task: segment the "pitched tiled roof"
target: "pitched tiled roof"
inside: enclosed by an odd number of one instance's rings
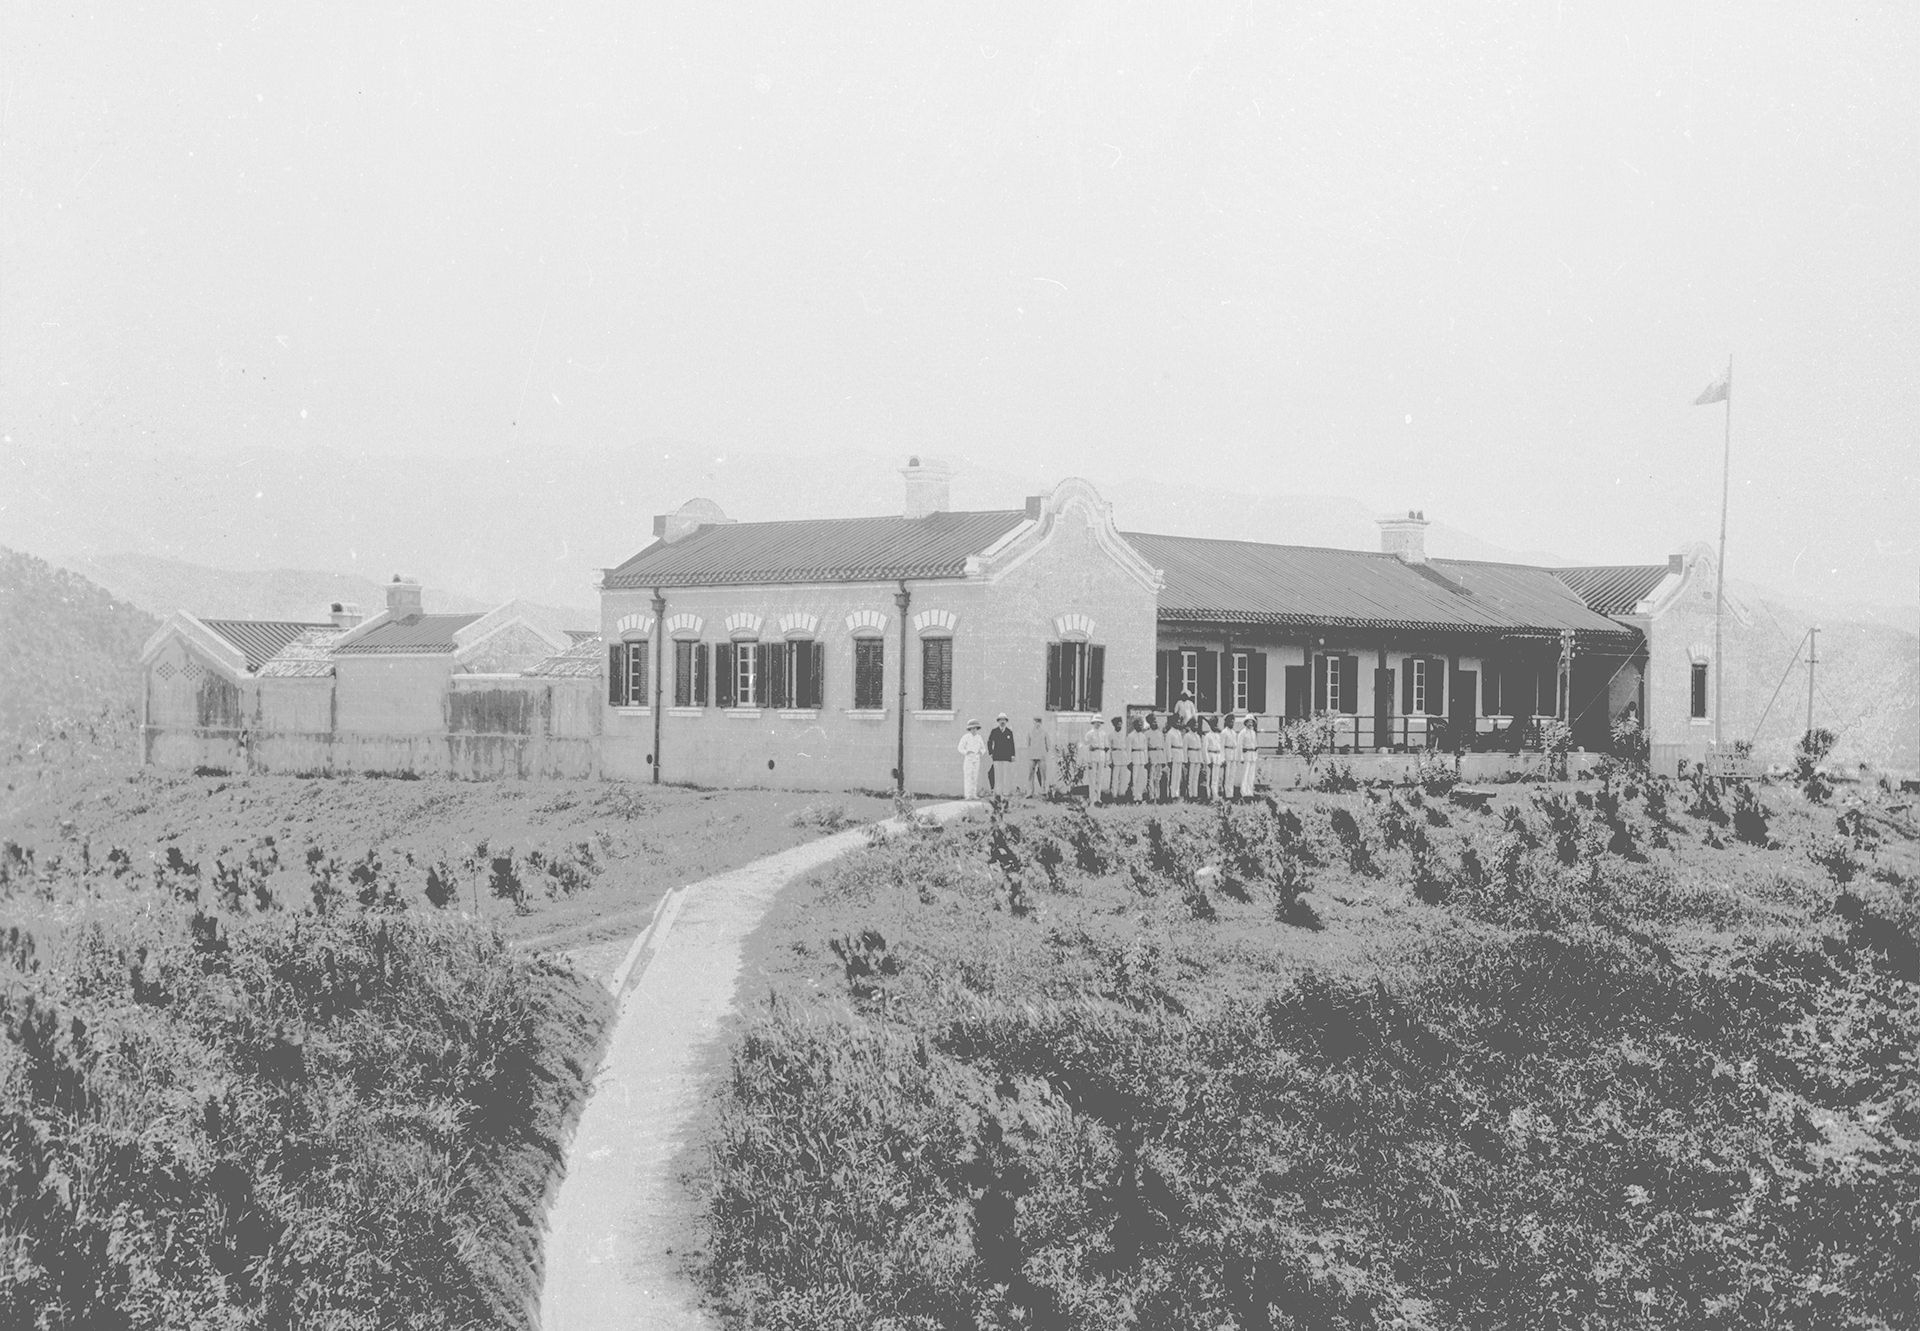
[[[543,659],[521,673],[527,676],[551,678],[597,678],[603,673],[607,649],[598,634],[577,641],[566,650]]]
[[[359,639],[334,647],[335,654],[423,654],[450,653],[455,650],[454,635],[462,628],[480,618],[479,614],[422,614],[378,624]]]
[[[1536,566],[1459,560],[1434,560],[1432,567],[1470,591],[1475,599],[1493,610],[1511,624],[1525,630],[1550,631],[1573,630],[1584,637],[1633,636],[1633,632],[1589,608],[1556,574],[1556,570]]]
[[[333,625],[299,622],[241,619],[201,619],[201,623],[243,653],[248,672],[257,672],[265,662],[277,655],[286,645],[312,630],[331,629]]]
[[[1446,560],[1415,566],[1385,553],[1125,532],[1126,539],[1166,576],[1158,614],[1166,622],[1210,622],[1481,633],[1555,634],[1570,627],[1586,636],[1621,636],[1629,631],[1590,611],[1547,569]]]
[[[1603,615],[1621,615],[1630,613],[1636,604],[1650,594],[1671,571],[1669,564],[1656,565],[1600,566],[1556,569],[1554,574],[1594,611]]]
[[[331,657],[332,645],[343,630],[330,625],[324,628],[314,628],[285,644],[276,655],[261,666],[258,672],[262,678],[325,677],[334,673]]]
[[[591,629],[565,629],[566,633],[573,642],[577,643],[589,641],[597,642],[601,639],[598,631]]]
[[[980,512],[943,512],[916,519],[888,517],[785,521],[707,525],[674,543],[656,542],[607,574],[603,585],[609,588],[874,581],[902,578],[955,577],[963,574],[967,557],[983,552],[1027,519],[1024,509]]]
[[[1164,570],[1165,585],[1158,602],[1162,620],[1411,628],[1486,631],[1505,627],[1504,622],[1463,590],[1420,572],[1392,555],[1349,550],[1133,533],[1124,536],[1149,563]]]

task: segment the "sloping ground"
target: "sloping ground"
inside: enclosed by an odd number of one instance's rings
[[[137,655],[158,621],[82,577],[25,554],[0,548],[0,740],[18,739],[48,720],[95,717],[107,709],[131,707],[138,693]]]
[[[713,1088],[708,1130],[681,1160],[709,1199],[701,1262],[721,1318],[731,1327],[898,1326],[1488,1327],[1906,1326],[1920,1300],[1920,1066],[1920,830],[1911,801],[1880,794],[1853,808],[1810,806],[1791,788],[1763,787],[1752,804],[1725,790],[1644,784],[1623,790],[1507,787],[1484,814],[1411,792],[1284,795],[1273,809],[1018,809],[1004,822],[854,853],[788,893],[750,944],[744,992],[762,993]]]

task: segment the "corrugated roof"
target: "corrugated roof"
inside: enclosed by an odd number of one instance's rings
[[[961,576],[968,556],[983,552],[1027,519],[1024,510],[943,512],[916,519],[893,517],[805,520],[705,525],[672,545],[657,541],[606,575],[604,585],[610,588],[868,581]]]
[[[318,629],[331,629],[333,625],[301,622],[240,619],[202,619],[202,624],[243,653],[248,672],[257,672],[265,662],[279,654],[286,645],[310,631]]]
[[[1480,632],[1509,627],[1504,620],[1443,579],[1427,576],[1392,555],[1358,551],[1128,532],[1123,535],[1148,562],[1164,571],[1165,586],[1159,597],[1159,616],[1167,620],[1433,629]]]
[[[379,624],[357,640],[334,647],[335,654],[422,654],[451,653],[455,648],[454,635],[462,628],[483,616],[476,614],[422,614]]]
[[[541,660],[521,673],[527,676],[551,678],[579,678],[598,677],[603,673],[606,654],[605,646],[598,634],[577,641],[570,648]]]
[[[1621,615],[1630,613],[1635,605],[1649,595],[1671,571],[1669,564],[1655,565],[1599,566],[1555,569],[1555,576],[1570,588],[1589,608],[1602,615]]]
[[[1526,565],[1454,560],[1433,560],[1431,566],[1472,593],[1473,598],[1492,609],[1507,622],[1522,629],[1553,631],[1572,630],[1586,637],[1632,635],[1632,631],[1593,611],[1552,569]]]

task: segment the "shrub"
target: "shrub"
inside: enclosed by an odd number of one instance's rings
[[[1794,758],[1794,779],[1810,802],[1823,803],[1832,796],[1833,789],[1832,783],[1821,769],[1821,765],[1831,752],[1837,740],[1833,731],[1823,728],[1814,728],[1804,733],[1796,746]]]
[[[1416,762],[1413,777],[1415,783],[1427,797],[1441,798],[1447,796],[1460,782],[1458,757],[1450,759],[1441,751],[1429,750],[1420,754]]]
[[[1535,794],[1532,802],[1546,817],[1551,841],[1556,858],[1563,864],[1571,866],[1579,861],[1581,842],[1587,826],[1577,802],[1559,794]]]
[[[1556,718],[1542,718],[1538,724],[1539,743],[1544,757],[1546,772],[1550,779],[1565,780],[1568,775],[1568,758],[1572,745],[1572,731],[1569,722]]]
[[[1807,852],[1810,860],[1825,869],[1834,883],[1844,887],[1862,873],[1865,867],[1854,853],[1853,843],[1845,839],[1829,838],[1816,841]]]
[[[1685,778],[1689,793],[1688,813],[1697,818],[1704,819],[1715,827],[1726,826],[1731,819],[1723,804],[1723,782],[1702,765],[1689,770]]]
[[[1351,812],[1343,807],[1335,807],[1330,814],[1330,823],[1333,834],[1349,867],[1353,872],[1376,877],[1379,871],[1366,836]]]
[[[810,827],[822,833],[835,833],[855,825],[857,820],[849,818],[845,804],[841,802],[808,803],[789,817],[789,824],[795,827]]]
[[[1357,790],[1360,784],[1354,774],[1350,764],[1333,762],[1326,765],[1314,783],[1312,788],[1323,793],[1342,793]]]
[[[1748,844],[1763,847],[1772,845],[1769,830],[1770,812],[1759,799],[1751,784],[1743,782],[1737,786],[1732,821],[1735,837]]]

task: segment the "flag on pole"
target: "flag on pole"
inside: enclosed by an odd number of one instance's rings
[[[1704,405],[1727,400],[1730,396],[1730,369],[1721,376],[1715,379],[1696,399],[1694,405]]]

